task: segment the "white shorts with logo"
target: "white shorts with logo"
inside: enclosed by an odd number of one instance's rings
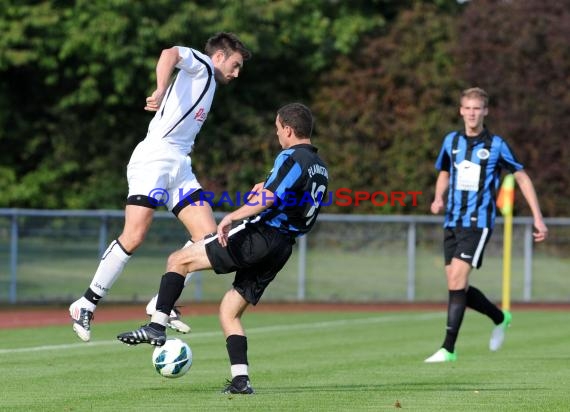
[[[170,211],[183,199],[201,188],[192,170],[190,157],[164,141],[153,141],[143,140],[137,146],[133,152],[127,167],[128,197],[140,195],[154,201],[157,206],[165,206]]]

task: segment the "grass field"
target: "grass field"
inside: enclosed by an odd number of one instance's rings
[[[445,314],[441,312],[362,312],[250,313],[243,319],[248,333],[250,374],[256,394],[252,396],[229,396],[218,393],[230,373],[224,342],[215,316],[197,316],[192,319],[193,334],[187,335],[169,334],[181,337],[189,343],[194,353],[194,363],[188,374],[177,380],[162,379],[151,366],[151,346],[128,347],[115,340],[115,334],[138,327],[137,322],[117,322],[94,325],[94,340],[88,344],[79,342],[68,325],[0,331],[0,411],[252,411],[379,411],[400,409],[406,411],[570,411],[570,354],[568,312],[516,311],[502,351],[492,353],[487,350],[488,339],[492,326],[489,320],[472,311],[467,311],[457,348],[459,361],[449,364],[424,364],[423,360],[438,348],[443,337]]]

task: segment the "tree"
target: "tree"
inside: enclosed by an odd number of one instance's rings
[[[327,69],[335,57],[350,50],[362,34],[383,25],[382,5],[391,5],[388,0],[346,2],[301,0],[293,2],[270,2],[263,0],[174,2],[167,0],[140,2],[113,0],[98,2],[80,0],[76,2],[49,1],[27,4],[13,4],[6,0],[0,12],[0,72],[5,80],[0,88],[0,142],[11,150],[0,153],[0,184],[3,190],[0,206],[51,208],[119,208],[123,206],[126,189],[124,170],[130,152],[144,135],[151,115],[142,110],[145,96],[154,88],[154,63],[163,48],[178,44],[200,48],[211,34],[219,30],[236,31],[254,52],[254,60],[248,64],[241,81],[219,92],[209,121],[198,139],[197,148],[204,144],[209,149],[196,155],[197,171],[212,178],[202,179],[209,189],[243,190],[243,182],[262,178],[273,155],[266,148],[273,143],[273,117],[278,106],[293,100],[307,101],[318,74]],[[396,6],[385,8],[394,13]]]
[[[570,148],[567,142],[570,119],[568,115],[570,104],[569,84],[570,62],[570,49],[567,42],[570,37],[570,10],[567,3],[553,0],[501,1],[479,0],[468,5],[459,23],[457,50],[458,61],[462,63],[460,71],[467,83],[481,86],[491,94],[489,122],[491,129],[513,143],[517,155],[526,167],[536,186],[544,213],[548,216],[566,215],[570,209],[568,164],[570,164]],[[528,209],[521,196],[516,196],[518,208],[527,213]]]
[[[422,192],[419,205],[414,206],[409,197],[406,206],[400,205],[377,207],[370,203],[355,209],[343,208],[339,211],[362,213],[366,212],[381,213],[401,212],[426,213],[432,197],[431,190],[435,174],[433,163],[445,129],[454,124],[457,116],[455,96],[461,82],[452,77],[454,61],[451,52],[454,35],[454,15],[442,13],[436,6],[416,3],[411,9],[400,13],[386,34],[368,38],[351,58],[340,57],[331,72],[325,76],[313,104],[319,116],[319,142],[330,163],[333,189],[346,187],[357,190],[392,192]]]
[[[115,185],[117,175],[110,169],[124,164],[135,139],[143,135],[145,126],[137,102],[144,98],[144,90],[137,85],[147,85],[152,62],[141,52],[150,48],[149,42],[156,42],[152,29],[153,19],[139,18],[145,7],[138,3],[134,6],[120,0],[103,3],[81,1],[68,5],[58,2],[42,2],[38,4],[4,7],[1,22],[8,35],[2,37],[0,69],[7,80],[0,101],[4,115],[1,120],[0,140],[13,150],[2,153],[2,164],[7,165],[0,176],[6,186],[1,205],[44,208],[63,207],[105,207],[124,194],[126,185]]]

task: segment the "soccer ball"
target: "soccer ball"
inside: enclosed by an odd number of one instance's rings
[[[177,338],[170,339],[167,339],[163,346],[155,348],[152,357],[152,363],[158,373],[162,376],[168,378],[178,378],[186,374],[192,365],[192,352],[189,346],[183,341]]]

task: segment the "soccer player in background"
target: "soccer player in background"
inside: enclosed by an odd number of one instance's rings
[[[116,338],[129,345],[144,343],[162,347],[166,340],[166,325],[171,311],[183,288],[186,273],[211,268],[218,274],[236,272],[232,288],[222,298],[219,311],[219,319],[226,341],[232,379],[222,392],[236,394],[253,394],[248,372],[247,341],[241,318],[247,307],[258,303],[265,289],[290,258],[295,238],[309,232],[315,222],[328,186],[328,169],[317,153],[317,148],[310,143],[314,121],[310,110],[302,104],[292,103],[278,109],[275,123],[277,136],[283,151],[276,157],[273,168],[266,181],[254,185],[248,203],[224,217],[218,225],[216,235],[174,252],[168,259],[166,271],[161,280],[156,311],[149,324],[131,332],[121,333]],[[232,223],[245,220],[242,224],[232,229]]]
[[[205,54],[191,48],[178,46],[163,50],[156,66],[157,88],[146,100],[145,110],[156,112],[149,125],[146,137],[135,147],[127,168],[127,175],[129,190],[126,203],[124,228],[119,237],[112,241],[103,255],[89,287],[81,298],[72,303],[69,309],[74,330],[81,340],[89,342],[91,335],[91,323],[96,306],[108,293],[134,252],[142,243],[151,225],[156,207],[164,205],[180,220],[190,234],[191,242],[200,240],[216,231],[217,227],[210,204],[200,200],[201,186],[193,172],[190,155],[195,140],[210,110],[217,84],[227,84],[239,76],[245,60],[250,58],[251,54],[234,34],[221,32],[209,38],[205,46]],[[185,334],[191,328],[180,320],[178,311],[174,306],[169,314],[169,326]],[[147,312],[150,316],[155,310],[155,297],[147,306]],[[176,68],[178,72],[171,83],[171,76]]]
[[[488,95],[483,89],[475,87],[463,91],[460,100],[460,113],[464,122],[464,130],[449,133],[445,138],[435,165],[439,172],[435,187],[435,197],[431,206],[431,212],[436,215],[445,209],[444,236],[444,261],[449,295],[446,334],[441,348],[424,361],[428,363],[456,361],[455,346],[466,308],[469,307],[489,317],[495,325],[490,338],[489,347],[493,352],[503,345],[506,329],[511,325],[512,315],[507,311],[502,311],[479,290],[468,282],[471,268],[481,268],[485,247],[493,230],[496,214],[496,195],[502,168],[512,173],[532,212],[535,230],[534,239],[538,242],[545,240],[548,233],[532,182],[508,144],[500,137],[490,132],[483,123],[488,113]],[[447,190],[447,203],[444,202],[444,195]]]

